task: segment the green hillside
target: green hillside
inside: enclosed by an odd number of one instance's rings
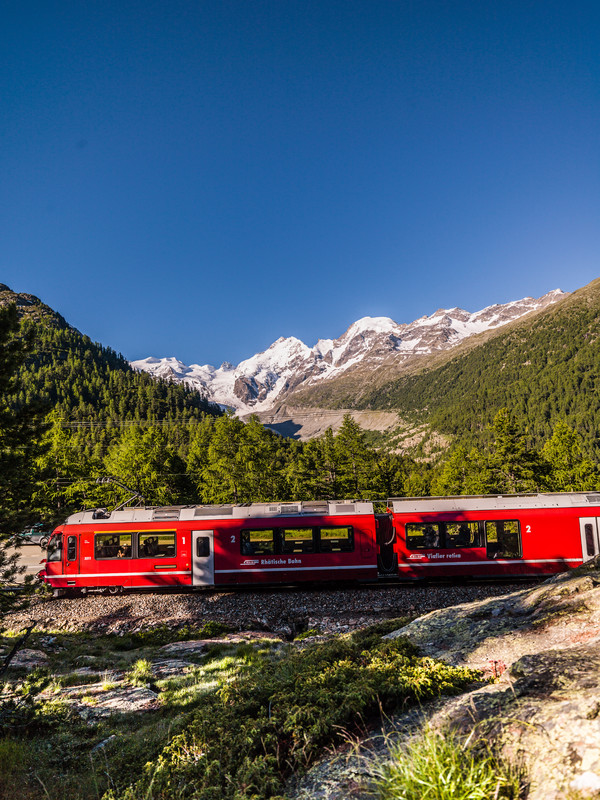
[[[456,355],[439,367],[416,375],[408,375],[392,381],[363,396],[357,403],[357,407],[375,409],[397,409],[402,415],[425,421],[439,432],[456,435],[465,441],[480,442],[489,434],[488,427],[498,410],[506,406],[526,428],[534,443],[547,438],[557,421],[564,420],[581,434],[588,452],[598,454],[597,432],[600,426],[600,405],[597,391],[600,366],[600,279],[573,293],[560,303],[533,317],[511,325],[509,329],[465,353]]]
[[[111,349],[94,342],[71,326],[57,313],[33,295],[16,293],[0,283],[0,306],[16,304],[24,335],[32,333],[34,341],[33,350],[18,371],[18,391],[10,400],[17,408],[32,402],[40,403],[72,422],[89,423],[111,420],[115,422],[142,420],[149,422],[202,418],[205,414],[218,415],[218,410],[212,406],[196,391],[165,381],[156,381],[146,374],[132,370],[125,358]]]

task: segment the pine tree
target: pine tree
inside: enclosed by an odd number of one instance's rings
[[[528,447],[525,432],[519,427],[514,418],[507,408],[503,408],[496,414],[492,427],[492,431],[494,439],[491,453],[488,464],[492,472],[493,491],[500,493],[515,493],[537,491],[543,479],[543,463],[538,452]]]
[[[286,470],[286,475],[290,491],[290,498],[297,500],[325,499],[328,495],[323,492],[322,482],[320,480],[320,472],[322,460],[322,442],[318,439],[313,439],[303,443],[295,442],[291,454],[290,460]]]
[[[542,449],[542,455],[547,464],[546,488],[552,491],[584,491],[597,490],[600,482],[600,472],[597,466],[584,456],[581,443],[581,436],[563,420],[556,423],[551,438],[547,440]]]
[[[46,429],[42,438],[43,450],[35,460],[36,483],[31,500],[31,506],[40,520],[52,525],[59,523],[69,514],[85,506],[85,499],[93,486],[94,477],[103,475],[102,462],[88,453],[77,432],[67,427],[61,414],[57,411],[52,411],[46,418]]]
[[[365,434],[351,415],[347,412],[344,416],[342,424],[335,437],[335,450],[337,469],[337,479],[340,492],[344,497],[353,498],[361,497],[368,483],[368,474],[373,460],[365,441]]]
[[[155,426],[143,431],[137,428],[129,428],[121,440],[111,447],[104,461],[104,466],[108,475],[115,477],[132,490],[139,492],[149,505],[169,505],[189,502],[191,491],[185,471],[185,464],[181,459],[168,445],[164,432]]]
[[[196,428],[192,435],[186,458],[186,470],[192,485],[197,503],[210,503],[209,486],[207,482],[209,461],[209,447],[212,439],[214,428],[214,421],[212,417],[206,417]]]
[[[340,489],[338,473],[337,451],[335,445],[335,440],[332,429],[328,428],[320,441],[320,455],[318,489],[319,497],[323,499],[335,499],[340,497]]]
[[[431,490],[432,495],[458,495],[487,494],[499,491],[497,478],[491,463],[489,455],[474,447],[469,450],[466,446],[458,445],[437,471],[432,481]]]
[[[208,450],[208,463],[205,471],[206,483],[209,495],[209,502],[216,503],[232,503],[242,502],[244,474],[244,468],[240,450],[241,438],[244,425],[239,419],[230,415],[226,415],[215,421],[213,433]]]
[[[243,467],[240,490],[242,499],[247,502],[270,501],[276,499],[278,492],[277,457],[277,444],[274,434],[263,427],[256,416],[251,416],[241,431],[238,457]]]

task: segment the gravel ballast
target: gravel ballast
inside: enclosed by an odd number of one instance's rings
[[[408,616],[415,617],[433,610],[494,596],[500,596],[523,587],[523,583],[418,586],[400,585],[373,587],[301,589],[293,588],[223,591],[204,591],[196,593],[125,594],[118,596],[98,595],[70,598],[35,598],[27,609],[6,614],[0,625],[4,630],[17,630],[33,623],[39,630],[94,631],[100,633],[126,633],[163,626],[178,628],[186,625],[197,627],[209,621],[224,623],[238,630],[261,630],[275,632],[287,639],[308,629],[316,628],[323,633],[334,633],[352,630],[388,618]]]

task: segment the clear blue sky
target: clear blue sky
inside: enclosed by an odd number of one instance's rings
[[[335,337],[360,316],[389,316],[401,323],[455,304],[470,310],[558,288],[574,290],[600,275],[600,5],[596,2],[540,0],[171,0],[44,2],[13,0],[0,5],[0,283],[38,295],[84,333],[131,358],[174,355],[187,363],[240,362],[281,336],[296,335],[311,346],[320,337]]]

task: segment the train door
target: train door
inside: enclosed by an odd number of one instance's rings
[[[584,562],[589,560],[595,556],[600,552],[600,539],[598,525],[598,518],[591,517],[587,518],[580,518],[580,531],[582,547],[582,554]]]
[[[80,555],[79,550],[79,536],[71,534],[64,537],[63,545],[64,547],[64,573],[68,575],[74,575],[78,574],[80,570],[79,565],[79,559]]]
[[[395,530],[391,516],[388,514],[376,514],[376,523],[377,539],[379,551],[378,560],[378,569],[381,574],[386,575],[392,574],[397,575],[397,557],[394,551],[394,544],[396,539]]]
[[[214,531],[192,531],[192,586],[210,586],[214,585]]]

